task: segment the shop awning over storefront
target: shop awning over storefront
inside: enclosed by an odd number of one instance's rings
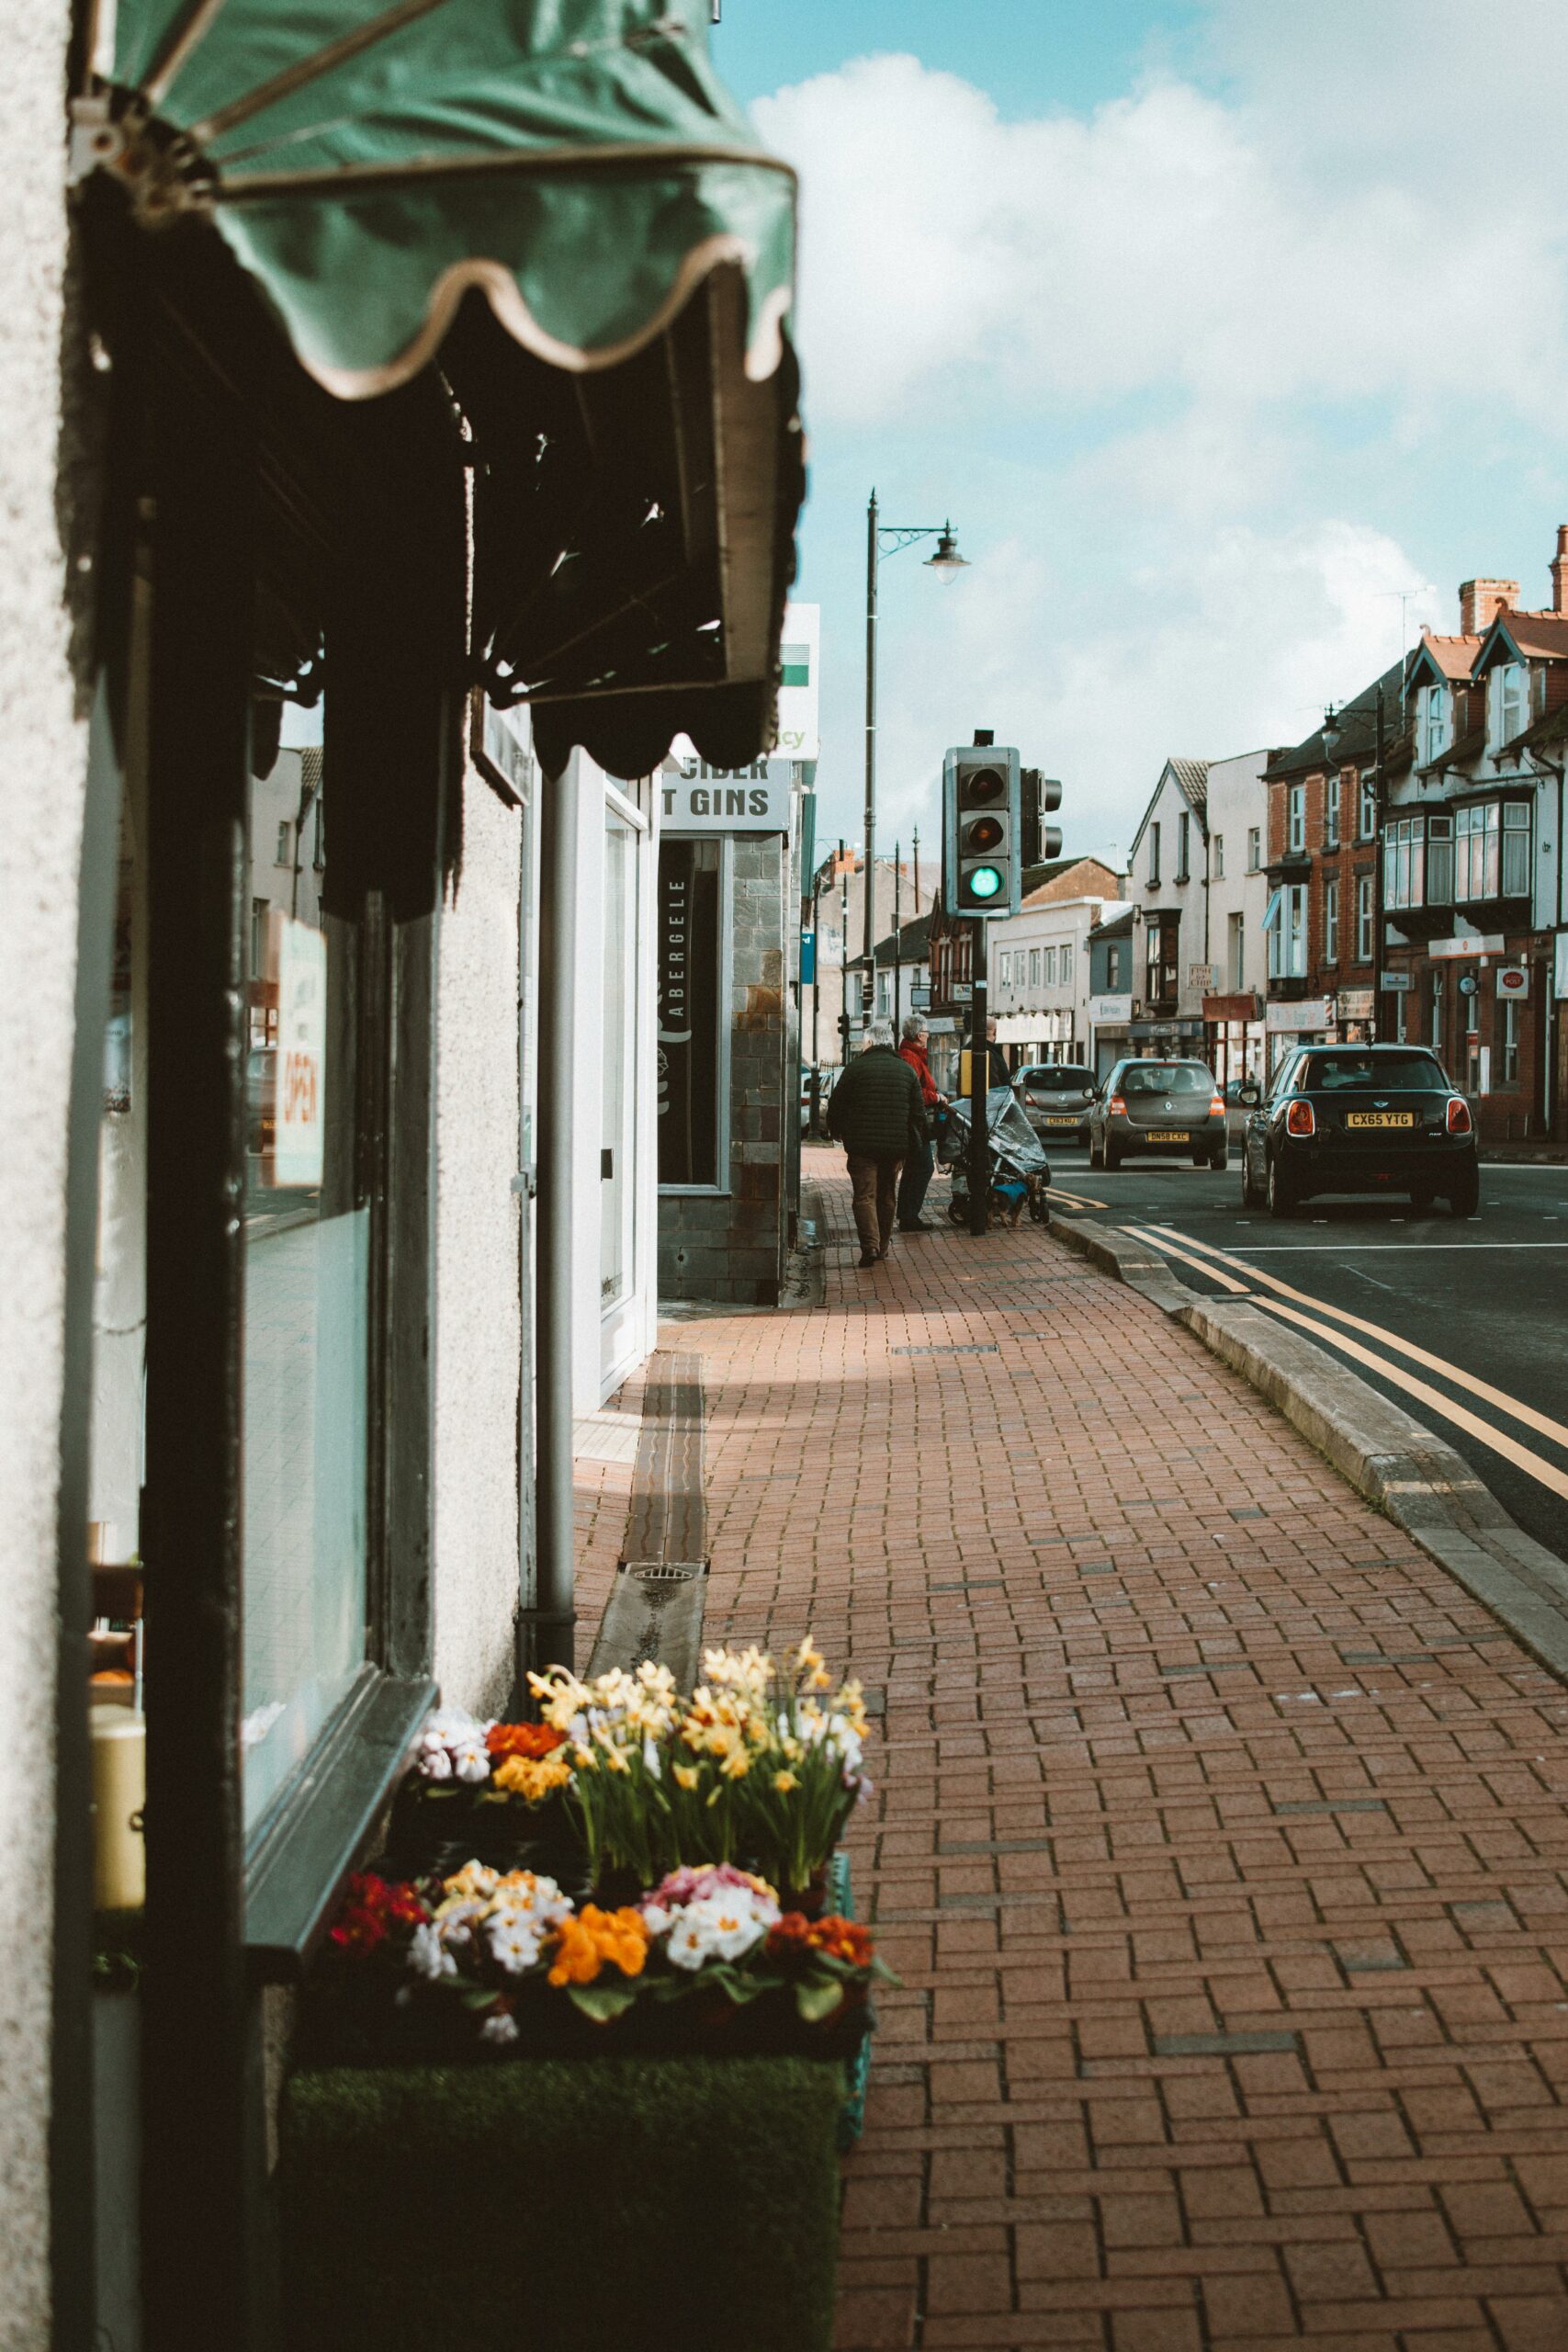
[[[804,471],[788,332],[795,247],[795,175],[762,150],[710,64],[705,0],[405,0],[367,11],[361,0],[118,0],[112,55],[75,115],[75,164],[113,174],[146,227],[209,220],[261,288],[309,374],[344,400],[389,391],[435,357],[475,435],[476,676],[496,700],[532,702],[541,757],[553,770],[580,741],[617,774],[644,773],[681,731],[715,764],[739,765],[766,749],[772,733],[777,646]]]

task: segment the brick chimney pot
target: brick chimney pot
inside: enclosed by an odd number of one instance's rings
[[[1519,582],[1511,580],[1477,578],[1461,583],[1460,589],[1460,631],[1462,636],[1483,635],[1499,611],[1516,605],[1519,594]]]
[[[1552,611],[1558,614],[1568,614],[1568,524],[1558,526],[1556,556],[1550,567],[1552,588]]]

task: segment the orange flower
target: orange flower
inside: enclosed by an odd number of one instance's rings
[[[554,1985],[593,1983],[608,1961],[628,1977],[641,1974],[648,1951],[648,1931],[639,1912],[627,1906],[609,1913],[590,1903],[575,1917],[563,1920],[556,1933],[556,1957],[547,1980]]]
[[[808,1939],[812,1946],[850,1965],[859,1968],[870,1967],[874,1953],[874,1938],[866,1927],[837,1915],[829,1915],[813,1923]]]
[[[533,1723],[498,1724],[491,1726],[487,1736],[486,1747],[492,1758],[514,1756],[533,1760],[541,1760],[565,1743],[566,1734],[551,1725]]]
[[[572,1776],[570,1768],[564,1758],[553,1756],[536,1761],[524,1754],[511,1753],[502,1757],[497,1764],[492,1777],[494,1785],[499,1789],[520,1795],[530,1804],[538,1803],[554,1790],[569,1783]]]

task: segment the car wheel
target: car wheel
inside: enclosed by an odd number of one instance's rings
[[[1113,1172],[1118,1170],[1122,1163],[1122,1148],[1108,1136],[1103,1146],[1102,1166],[1107,1171]]]
[[[1435,1201],[1435,1195],[1431,1188],[1422,1187],[1414,1189],[1410,1192],[1409,1200],[1412,1212],[1418,1216],[1430,1216]]]
[[[1228,1148],[1226,1144],[1221,1144],[1213,1148],[1208,1159],[1207,1165],[1215,1171],[1223,1172],[1226,1169],[1228,1162]]]
[[[1448,1195],[1451,1214],[1457,1218],[1470,1218],[1478,1215],[1480,1204],[1480,1183],[1478,1168],[1472,1165]]]
[[[1194,1168],[1202,1168],[1210,1164],[1209,1155],[1206,1150],[1195,1150],[1191,1155],[1191,1160]]]
[[[1089,1136],[1089,1164],[1091,1170],[1098,1170],[1103,1165],[1102,1148],[1096,1140],[1092,1129]]]
[[[1267,1204],[1269,1215],[1280,1219],[1292,1216],[1296,1206],[1296,1199],[1288,1179],[1284,1176],[1277,1158],[1269,1158],[1267,1177]]]

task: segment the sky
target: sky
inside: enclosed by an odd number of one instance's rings
[[[798,166],[802,188],[797,321],[811,476],[796,594],[824,608],[818,839],[862,834],[865,503],[874,485],[888,524],[952,522],[971,569],[944,583],[913,548],[882,563],[878,851],[919,831],[935,852],[942,751],[984,727],[1061,781],[1067,851],[1122,857],[1167,755],[1213,758],[1299,739],[1415,641],[1422,624],[1455,630],[1459,581],[1475,575],[1517,578],[1525,605],[1546,604],[1557,525],[1568,521],[1568,6],[1545,0],[725,0],[714,53],[767,142]]]

